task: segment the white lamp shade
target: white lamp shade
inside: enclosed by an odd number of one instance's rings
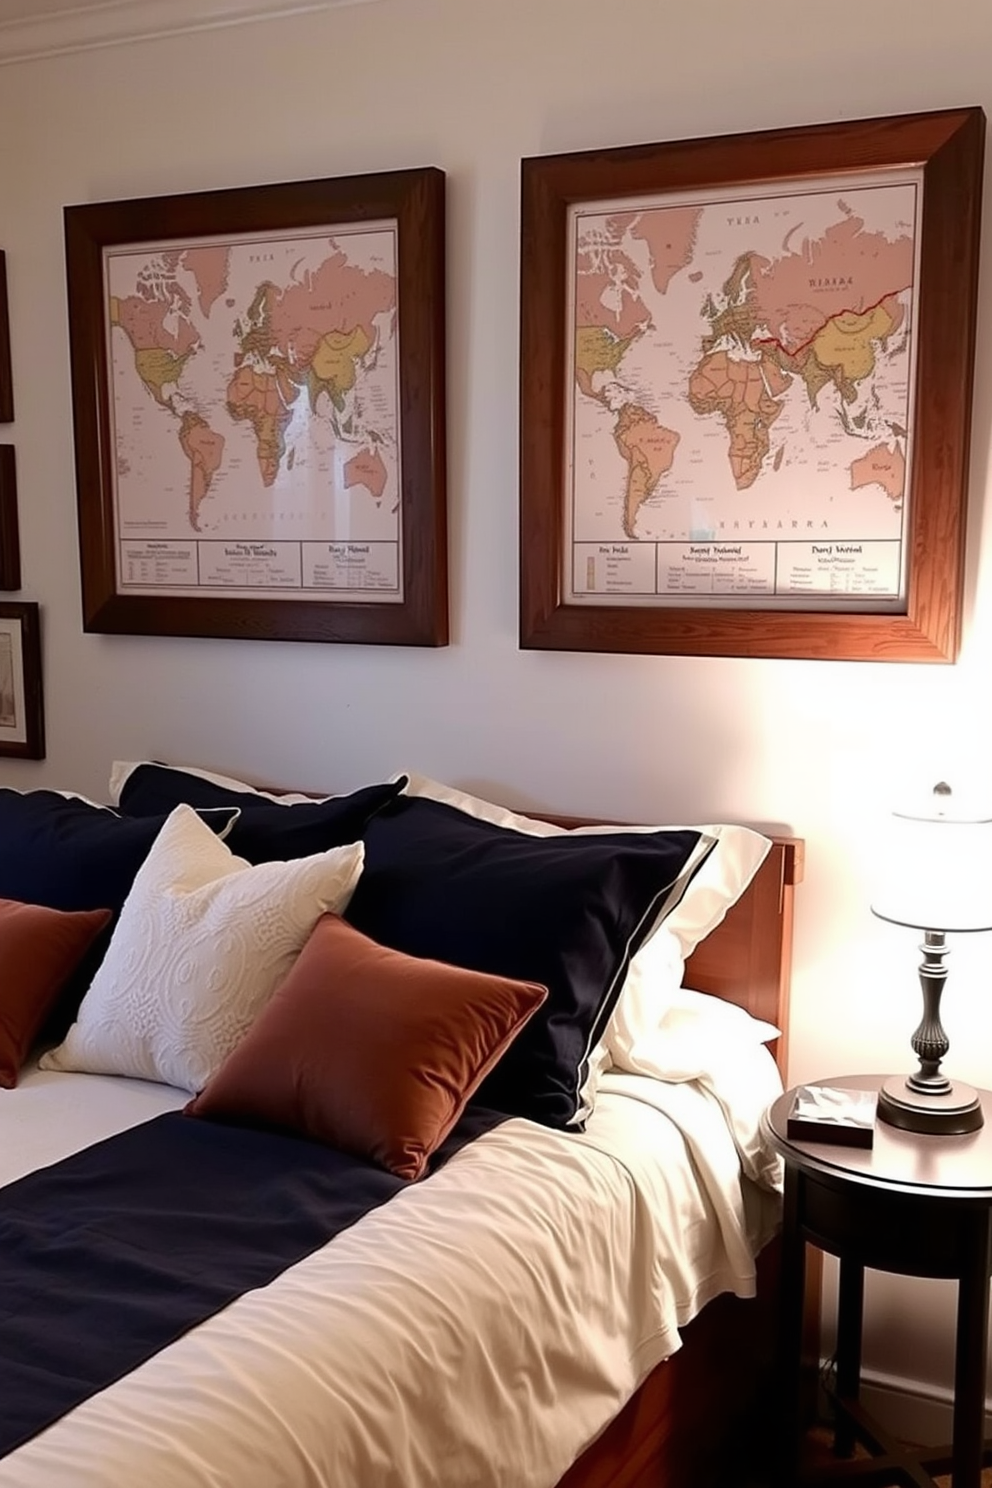
[[[896,923],[934,931],[966,932],[992,929],[992,815],[985,813],[963,814],[946,786],[936,787],[932,799],[918,811],[894,811],[884,828],[879,875],[871,906],[876,916]]]

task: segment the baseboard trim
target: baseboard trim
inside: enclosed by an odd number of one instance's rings
[[[952,1439],[953,1394],[949,1389],[866,1370],[862,1376],[861,1403],[895,1436],[905,1442],[930,1445],[948,1442]],[[992,1435],[992,1401],[986,1399],[987,1430]]]

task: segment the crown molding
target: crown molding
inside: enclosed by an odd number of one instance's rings
[[[92,3],[66,7],[14,20],[0,21],[0,65],[184,33],[228,27],[271,18],[317,12],[346,5],[375,3],[375,0],[101,0]]]

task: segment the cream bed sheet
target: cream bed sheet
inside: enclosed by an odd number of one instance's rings
[[[517,1118],[480,1137],[427,1181],[412,1186],[267,1286],[245,1296],[0,1462],[0,1488],[438,1488],[549,1488],[619,1409],[652,1367],[679,1347],[679,1331],[712,1296],[727,1289],[745,1297],[754,1293],[753,1256],[777,1223],[778,1197],[742,1178],[738,1151],[782,1083],[763,1048],[752,1057],[753,1078],[738,1078],[732,1109],[696,1083],[671,1084],[607,1072],[585,1134],[563,1134]],[[29,1070],[16,1090],[0,1093],[0,1184],[185,1102],[184,1093],[137,1081]]]

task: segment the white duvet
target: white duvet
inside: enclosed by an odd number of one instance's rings
[[[405,1190],[268,1286],[245,1296],[1,1461],[0,1488],[443,1488],[549,1488],[620,1408],[649,1370],[679,1347],[679,1329],[719,1291],[754,1294],[754,1256],[777,1222],[778,1197],[742,1178],[741,1166],[767,1173],[753,1144],[759,1113],[782,1087],[771,1057],[760,1047],[738,1077],[732,1103],[693,1082],[669,1084],[637,1075],[606,1074],[585,1134],[564,1134],[512,1119],[461,1150],[438,1174]],[[29,1070],[15,1091],[0,1093],[0,1185],[187,1100],[186,1094],[136,1080]]]

